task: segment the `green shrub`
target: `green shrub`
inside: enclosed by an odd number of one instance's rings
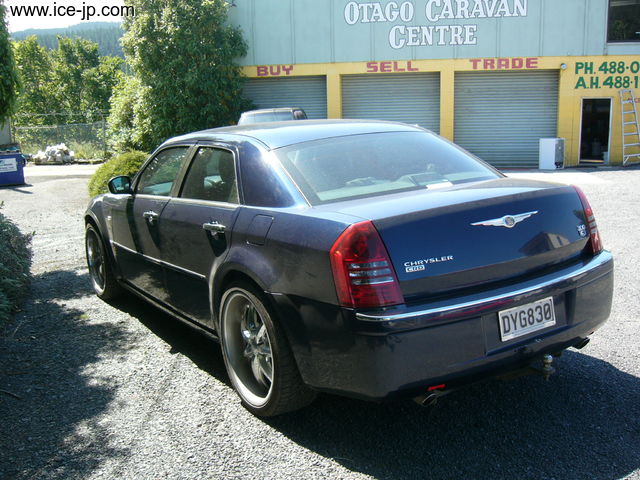
[[[31,279],[30,272],[32,252],[30,246],[32,235],[25,235],[20,232],[16,225],[0,213],[0,324],[4,323],[17,309],[28,293],[28,287]]]
[[[110,179],[119,175],[125,175],[132,176],[136,174],[148,156],[148,154],[140,151],[131,151],[119,155],[106,162],[96,171],[90,180],[88,185],[89,193],[91,197],[108,192],[108,188],[107,184]]]

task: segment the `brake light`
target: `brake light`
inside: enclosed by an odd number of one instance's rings
[[[589,202],[583,191],[578,187],[574,185],[573,187],[576,191],[582,204],[586,219],[590,245],[593,254],[598,254],[603,250],[603,246],[601,238],[599,234],[594,214]]]
[[[339,237],[330,250],[330,259],[339,302],[342,306],[356,308],[389,306],[403,303],[403,299],[399,284],[388,254],[378,232],[370,221],[364,221],[348,227]]]

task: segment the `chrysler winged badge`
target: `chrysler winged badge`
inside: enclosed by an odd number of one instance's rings
[[[513,228],[517,224],[525,220],[538,213],[538,211],[533,211],[524,213],[512,215],[506,215],[502,217],[477,222],[470,224],[473,226],[496,226],[509,228]]]

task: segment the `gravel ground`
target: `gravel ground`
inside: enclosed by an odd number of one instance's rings
[[[637,283],[640,170],[567,171],[555,174],[515,173],[580,183],[591,200],[607,247],[616,255],[616,289],[611,319],[594,337],[587,349],[567,352],[558,362],[559,373],[547,382],[535,376],[509,382],[491,381],[455,392],[432,409],[421,408],[409,401],[377,405],[323,394],[306,410],[264,421],[246,413],[230,387],[218,346],[133,297],[110,305],[93,296],[84,262],[82,214],[86,205],[87,172],[68,169],[39,175],[31,169],[27,186],[0,189],[3,212],[26,232],[34,231],[34,280],[29,301],[10,324],[0,329],[0,388],[10,394],[0,393],[0,478],[5,479],[235,479],[366,479],[462,478],[473,479],[640,479],[640,358],[638,349],[640,306]]]

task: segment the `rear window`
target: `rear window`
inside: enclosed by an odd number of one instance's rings
[[[497,178],[496,172],[458,147],[429,132],[390,132],[339,137],[297,144],[275,150],[276,155],[303,193],[312,204],[319,204],[411,190],[442,188],[461,183]]]
[[[291,120],[293,119],[293,114],[289,111],[284,111],[280,112],[267,112],[255,113],[247,114],[243,119],[243,123],[258,123],[273,122]]]

